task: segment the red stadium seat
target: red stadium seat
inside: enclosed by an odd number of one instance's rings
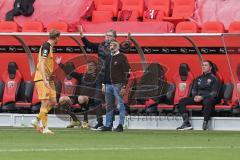
[[[232,22],[229,26],[229,28],[228,32],[231,33],[240,33],[240,21],[236,21]]]
[[[178,104],[180,99],[184,98],[188,96],[189,96],[193,81],[194,81],[194,77],[192,73],[189,68],[188,64],[184,63],[181,63],[179,67],[179,71],[174,77],[173,81],[176,86],[176,88],[174,100],[174,104]]]
[[[198,28],[196,24],[197,23],[186,21],[178,23],[176,27],[176,31],[174,32],[179,33],[196,33],[198,32]]]
[[[43,24],[41,22],[33,21],[32,22],[28,21],[29,22],[24,22],[23,26],[22,27],[22,32],[43,32],[44,31]]]
[[[195,5],[195,0],[175,0],[174,5],[172,16],[173,17],[181,17],[186,19],[192,16],[194,11]]]
[[[160,104],[157,105],[157,108],[159,112],[160,112],[164,111],[162,110],[173,111],[174,107],[174,96],[176,88],[175,84],[171,83],[172,82],[167,82],[168,88],[167,93],[166,91],[165,95],[162,95],[163,100],[159,100],[161,101]]]
[[[234,84],[235,82],[236,84],[234,85],[232,97],[232,102],[233,108],[239,108],[236,110],[240,111],[239,107],[240,91],[240,64],[238,64],[236,68],[236,70],[233,75],[235,80]]]
[[[4,90],[3,98],[3,102],[2,111],[4,112],[13,111],[16,100],[20,85],[22,81],[22,75],[19,71],[16,63],[14,62],[9,62],[8,66],[8,70],[3,73],[2,75],[2,79],[5,85]]]
[[[143,21],[151,21],[155,20],[159,21],[163,19],[164,16],[169,16],[170,6],[170,0],[160,0],[162,1],[156,0],[149,0],[148,3],[148,7],[147,5],[148,10],[144,12]],[[149,13],[151,17],[149,19]],[[153,19],[153,16],[157,16],[155,17]],[[157,13],[154,13],[155,12]]]
[[[232,88],[234,88],[232,83],[226,83],[225,85],[224,83],[222,90],[222,94],[223,96],[220,104],[215,105],[215,111],[232,111],[233,107],[234,102],[233,104],[232,102],[233,98],[234,98],[233,93],[234,95],[233,91],[234,89]]]
[[[16,110],[21,111],[26,111],[30,112],[31,110],[32,99],[34,88],[34,82],[32,81],[25,81],[27,82],[23,82],[21,88],[20,86],[18,97],[17,95],[17,100],[15,104],[15,106]]]
[[[202,31],[200,32],[205,33],[224,33],[225,31],[224,26],[221,22],[213,21],[208,21],[210,22],[205,22],[202,27]]]
[[[51,22],[53,23],[49,23],[47,27],[47,30],[48,32],[52,30],[52,29],[56,29],[60,31],[61,32],[68,32],[68,24],[64,22]]]
[[[39,113],[39,111],[41,106],[41,102],[38,98],[38,95],[36,87],[34,85],[34,91],[33,92],[32,99],[31,103],[32,107],[31,109],[32,113]]]
[[[1,22],[0,23],[0,32],[18,32],[19,30],[18,31],[18,26],[15,22],[11,21],[3,21]]]
[[[195,0],[175,0],[174,3],[173,12],[171,17],[165,17],[164,20],[171,21],[171,22],[175,22],[176,25],[178,23],[176,22],[183,21],[189,18],[193,15],[195,7]]]
[[[119,0],[99,0],[96,2],[95,0],[95,5],[96,11],[110,11],[112,12],[114,17],[117,17],[120,3]]]
[[[112,20],[113,16],[113,13],[110,11],[93,11],[92,16],[92,22],[97,22],[95,23],[104,22],[110,22],[114,20]]]
[[[144,0],[122,0],[122,11],[119,12],[118,17],[121,16],[122,12],[125,11],[132,11],[131,17],[129,19],[130,21],[134,21],[138,19],[136,18],[143,17],[144,7]]]
[[[164,16],[169,16],[170,10],[170,0],[149,0],[148,3],[147,8],[150,9],[158,10],[163,12],[164,14]]]

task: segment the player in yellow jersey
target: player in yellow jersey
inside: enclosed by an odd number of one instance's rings
[[[53,51],[53,46],[57,43],[60,36],[60,32],[56,30],[52,30],[49,34],[49,39],[45,42],[42,45],[39,52],[38,57],[38,62],[36,70],[34,79],[36,87],[38,93],[38,97],[41,101],[41,105],[40,112],[37,117],[33,120],[32,119],[32,124],[37,130],[38,131],[44,134],[55,134],[50,130],[48,128],[48,113],[56,102],[56,97],[55,86],[53,81],[51,77],[52,77],[53,70],[54,66]],[[42,126],[43,128],[40,127],[40,122],[42,122]]]

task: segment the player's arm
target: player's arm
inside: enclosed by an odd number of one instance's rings
[[[40,66],[40,70],[43,80],[45,86],[49,88],[50,88],[49,82],[49,78],[48,80],[49,77],[46,77],[46,72],[45,68],[46,64],[46,60],[50,52],[50,45],[49,45],[45,43],[46,44],[43,44],[41,52],[41,56],[40,59],[41,57]]]
[[[62,62],[61,64],[62,57],[61,56],[57,56],[55,60],[55,61],[64,72],[66,74],[71,74],[69,75],[76,79],[80,81],[81,81],[81,78],[82,80],[83,75],[77,72],[74,72],[74,71],[70,73],[69,72],[66,68],[66,67]]]
[[[98,50],[99,43],[94,43],[90,41],[85,37],[84,38],[82,26],[81,25],[79,29],[80,32],[80,36],[82,41],[85,46],[89,48],[94,50]]]

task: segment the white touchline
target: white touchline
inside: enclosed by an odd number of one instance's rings
[[[190,149],[198,150],[207,149],[240,149],[240,146],[216,146],[212,147],[196,146],[180,146],[178,147],[106,147],[96,148],[92,147],[84,148],[53,148],[43,149],[45,148],[27,149],[0,149],[0,153],[3,152],[46,152],[63,151],[104,151],[121,150],[168,150],[177,149],[181,150]]]

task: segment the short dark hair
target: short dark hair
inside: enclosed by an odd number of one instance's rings
[[[60,37],[60,32],[58,30],[54,29],[50,31],[49,34],[49,38],[53,40],[54,40],[59,37]]]
[[[107,33],[111,32],[114,38],[115,37],[116,39],[117,34],[116,36],[116,31],[112,29],[110,29],[105,33]]]
[[[213,62],[209,60],[205,60],[202,62],[208,62],[211,68],[212,67],[213,69],[214,65]]]
[[[109,43],[111,44],[115,44],[118,48],[120,48],[120,44],[117,42],[119,41],[113,40]]]

